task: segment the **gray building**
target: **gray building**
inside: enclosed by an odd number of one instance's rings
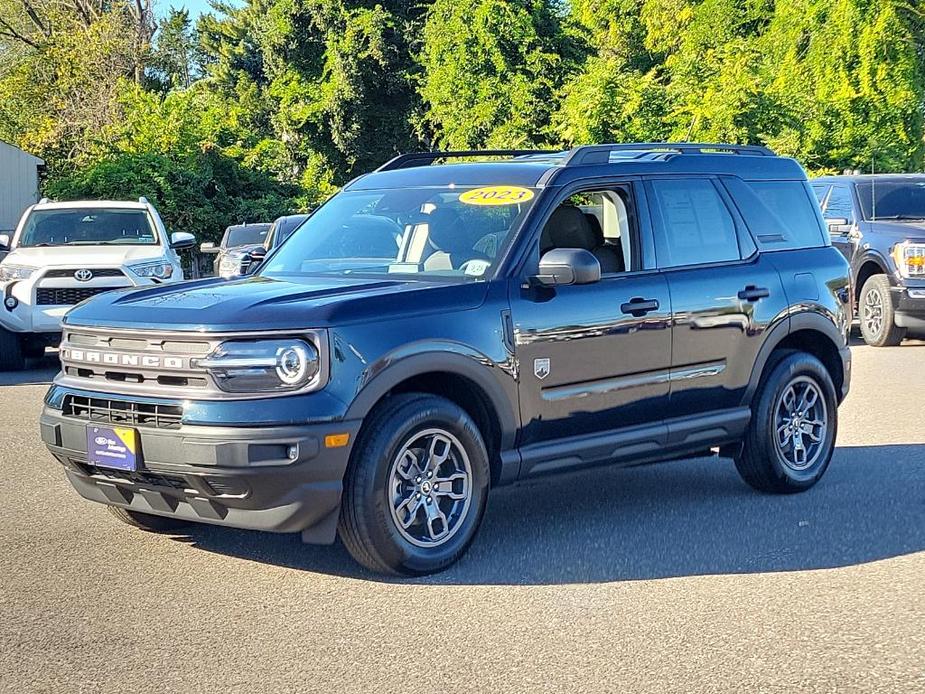
[[[44,164],[43,160],[7,143],[0,141],[0,234],[14,230],[25,208],[37,201],[39,193],[39,170]]]

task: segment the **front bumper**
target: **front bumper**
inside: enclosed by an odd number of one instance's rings
[[[892,288],[891,295],[895,316],[895,322],[898,327],[902,327],[918,331],[925,332],[925,287],[913,287],[900,286]]]
[[[138,427],[141,454],[137,472],[125,472],[94,467],[87,463],[86,420],[63,415],[63,411],[46,407],[41,417],[41,435],[50,452],[64,465],[67,477],[79,494],[89,500],[150,514],[226,526],[274,532],[302,532],[306,542],[329,543],[334,540],[344,474],[360,421],[272,427],[183,426],[173,429]],[[325,447],[326,435],[349,433],[348,445],[335,448]]]

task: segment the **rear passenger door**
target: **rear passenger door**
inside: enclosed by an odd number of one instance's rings
[[[691,416],[735,408],[741,403],[767,327],[786,312],[787,303],[777,270],[771,262],[761,256],[728,192],[718,179],[705,177],[651,179],[645,183],[653,222],[658,267],[667,279],[672,302],[672,359],[669,406],[671,417]]]

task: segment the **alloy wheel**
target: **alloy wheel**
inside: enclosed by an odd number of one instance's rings
[[[883,326],[883,300],[879,291],[873,290],[865,292],[862,317],[868,330],[871,335],[879,335]]]
[[[387,490],[390,512],[396,528],[405,540],[419,547],[433,548],[445,544],[462,526],[471,505],[472,491],[472,468],[464,447],[454,435],[442,429],[432,428],[411,435],[401,447],[391,466]]]
[[[782,462],[794,471],[803,471],[811,467],[820,457],[824,450],[828,426],[828,414],[824,397],[818,384],[811,378],[802,376],[792,380],[784,389],[775,408],[775,416],[776,446]]]

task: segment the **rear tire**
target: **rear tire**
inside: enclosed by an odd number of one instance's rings
[[[879,274],[872,276],[866,281],[861,290],[858,310],[862,337],[868,345],[877,347],[896,346],[900,344],[906,335],[906,329],[895,325],[895,313],[892,302],[890,290],[890,282],[886,275]]]
[[[837,401],[835,387],[824,365],[814,356],[801,352],[785,352],[771,365],[755,396],[751,421],[741,452],[735,459],[736,468],[746,483],[760,491],[772,493],[791,493],[804,491],[816,484],[825,472],[832,457],[837,430]]]
[[[5,329],[0,326],[0,371],[17,371],[25,369],[25,359],[22,350],[22,344],[20,336]]]
[[[480,432],[471,418],[462,408],[443,398],[427,394],[404,394],[389,398],[369,416],[353,451],[345,480],[339,527],[339,535],[350,553],[359,563],[373,571],[398,575],[423,575],[443,570],[460,558],[476,534],[486,506],[490,475],[488,455]]]
[[[162,533],[171,533],[188,527],[190,522],[178,519],[153,515],[126,509],[115,506],[107,506],[108,511],[119,520],[129,525],[149,532]]]

